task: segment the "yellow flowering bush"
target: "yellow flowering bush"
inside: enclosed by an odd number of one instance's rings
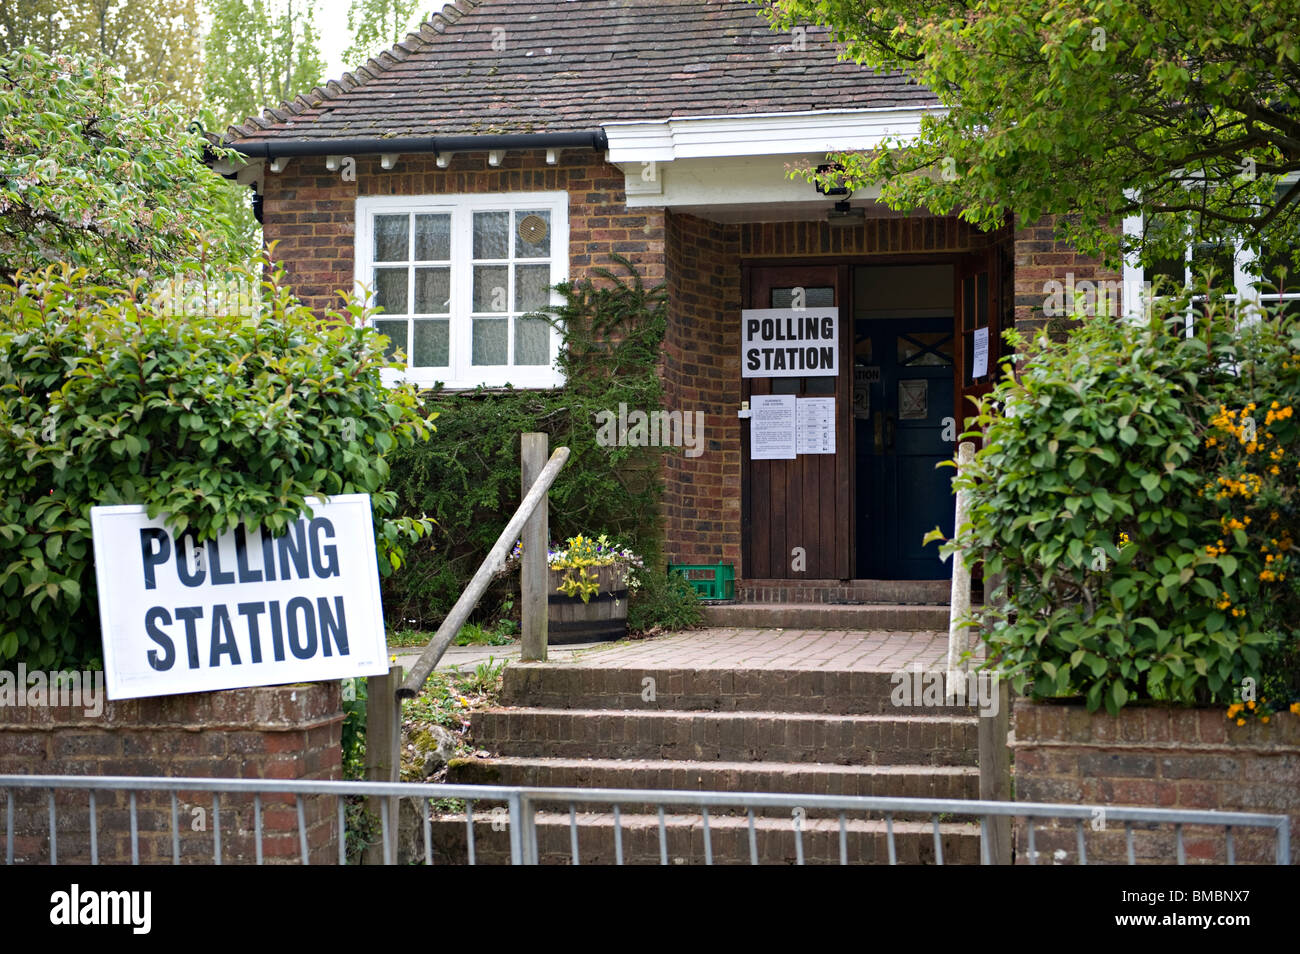
[[[1233,719],[1270,718],[1300,699],[1300,580],[1295,543],[1300,532],[1300,358],[1300,329],[1293,320],[1212,297],[1194,303],[1188,298],[1159,300],[1146,323],[1090,316],[1061,343],[1043,337],[980,405],[981,450],[954,483],[970,491],[970,522],[955,541],[970,561],[985,559],[985,571],[1004,579],[1002,595],[976,611],[992,662],[1022,690],[1036,697],[1083,696],[1089,707],[1116,711],[1133,700],[1233,707]],[[1187,334],[1186,314],[1196,308],[1195,335]]]

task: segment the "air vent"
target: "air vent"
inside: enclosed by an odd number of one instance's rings
[[[549,226],[545,219],[536,214],[528,214],[518,223],[517,234],[521,241],[530,244],[538,244],[548,236]]]

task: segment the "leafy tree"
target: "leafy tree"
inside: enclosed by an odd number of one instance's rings
[[[1137,244],[1147,260],[1181,253],[1188,239],[1217,242],[1239,234],[1255,247],[1282,247],[1300,233],[1300,185],[1276,189],[1279,175],[1300,171],[1300,8],[1291,0],[1257,0],[1239,5],[1206,0],[1027,0],[1011,4],[990,0],[775,0],[768,14],[775,26],[788,29],[807,20],[828,26],[852,58],[877,70],[903,70],[933,91],[947,111],[924,119],[919,140],[871,153],[840,157],[849,186],[881,183],[883,200],[896,209],[924,207],[987,227],[1001,224],[1009,211],[1031,221],[1046,213],[1069,214],[1061,237],[1115,262],[1121,243],[1114,227],[1122,217],[1141,211],[1166,225]]]
[[[215,264],[255,257],[258,249],[241,246],[238,226],[220,209],[228,207],[231,186],[204,165],[205,140],[187,129],[188,117],[156,99],[158,92],[141,94],[110,72],[104,61],[85,54],[45,54],[30,48],[0,57],[0,281],[12,282],[16,273],[63,261],[87,269],[94,280],[125,281],[142,275],[152,279],[175,273],[206,256]]]
[[[52,0],[23,0],[17,3],[0,2],[0,54],[11,53],[29,44],[49,54],[68,48],[101,54],[131,85],[160,84],[170,100],[192,112],[198,108],[200,90],[195,80],[200,68],[200,26],[195,0],[65,0],[57,3]]]
[[[351,64],[361,64],[385,46],[400,41],[422,18],[415,14],[421,0],[351,0],[348,15],[348,27],[353,35],[353,43],[344,53],[345,59]]]
[[[212,25],[204,41],[204,116],[209,127],[219,129],[258,113],[265,107],[278,105],[322,83],[326,67],[319,51],[319,35],[315,27],[312,6],[307,0],[290,0],[209,0]]]

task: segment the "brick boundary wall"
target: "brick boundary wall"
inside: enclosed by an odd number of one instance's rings
[[[88,717],[81,707],[0,707],[0,774],[195,777],[340,780],[342,719],[340,682],[334,681],[107,702],[98,716]],[[214,839],[212,793],[184,792],[178,794],[181,860],[190,863],[212,863]],[[17,790],[15,801],[15,861],[30,863],[49,863],[47,793]],[[85,790],[61,790],[56,796],[58,862],[90,863],[89,798]],[[297,813],[291,796],[262,796],[263,849],[265,862],[299,863],[300,851]],[[136,796],[140,863],[172,863],[170,794],[152,792]],[[96,798],[99,860],[103,864],[131,862],[129,799],[127,792],[98,792]],[[223,862],[251,863],[255,860],[253,796],[222,795],[220,824]],[[304,804],[311,864],[337,863],[337,806],[335,798],[308,797]]]
[[[1130,705],[1113,718],[1104,712],[1090,713],[1080,704],[1047,704],[1018,699],[1012,711],[1015,798],[1022,801],[1288,814],[1291,818],[1291,863],[1300,862],[1300,719],[1284,711],[1266,724],[1234,725],[1220,709],[1171,709]],[[1055,827],[1040,819],[1034,826],[1039,863],[1077,863],[1076,835],[1072,821]],[[1085,823],[1087,863],[1127,864],[1124,825],[1113,822],[1100,831]],[[1173,826],[1135,826],[1135,852],[1138,863],[1173,863],[1177,859]],[[1221,827],[1188,826],[1183,830],[1187,863],[1226,863],[1226,841]],[[1275,834],[1258,828],[1234,831],[1236,862],[1274,864]],[[1028,864],[1025,822],[1016,821],[1016,863]]]

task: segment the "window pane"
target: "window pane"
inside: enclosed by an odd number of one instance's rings
[[[1232,247],[1224,244],[1213,244],[1205,243],[1194,246],[1192,257],[1193,276],[1198,279],[1206,279],[1208,271],[1213,270],[1212,286],[1229,293],[1235,292],[1234,273],[1234,251]]]
[[[441,368],[449,366],[449,321],[444,319],[415,320],[415,339],[412,357],[412,367],[434,367]]]
[[[407,290],[408,269],[404,268],[375,268],[374,275],[375,305],[390,314],[407,314],[408,295]]]
[[[494,312],[505,312],[509,310],[508,293],[508,266],[474,266],[473,301],[472,309],[475,313]]]
[[[474,255],[474,259],[501,259],[508,258],[510,245],[508,232],[510,215],[508,211],[474,212]]]
[[[545,210],[517,211],[515,215],[516,258],[545,258],[550,256],[550,212]]]
[[[830,307],[834,306],[834,287],[803,287],[803,306],[811,308]],[[793,308],[795,287],[789,288],[772,288],[771,293],[771,308]]]
[[[409,216],[403,215],[376,215],[374,221],[374,261],[407,261],[408,243]]]
[[[515,282],[515,301],[514,310],[520,312],[535,312],[546,308],[550,299],[549,291],[550,265],[520,265],[516,267]]]
[[[540,319],[521,318],[516,320],[515,365],[550,365],[550,327],[548,323]]]
[[[1259,259],[1261,271],[1261,291],[1266,294],[1294,292],[1300,283],[1300,257],[1292,257],[1300,255],[1300,225],[1297,225],[1296,232],[1279,248],[1266,249]],[[1275,190],[1274,201],[1279,202],[1290,189],[1291,185],[1282,185]],[[1285,268],[1285,279],[1280,273]],[[1289,210],[1289,214],[1294,214],[1293,210]]]
[[[415,273],[415,314],[448,314],[450,310],[450,268],[416,268]]]
[[[415,259],[420,260],[448,260],[450,256],[450,214],[421,214],[415,216]]]
[[[390,342],[385,354],[391,361],[398,349],[405,351],[407,346],[407,324],[406,320],[396,321],[388,321],[380,319],[375,321],[375,329],[389,338]]]
[[[1150,284],[1153,291],[1174,292],[1183,288],[1186,282],[1186,272],[1185,251],[1169,253],[1162,257],[1152,257],[1144,265],[1144,281]],[[1156,214],[1148,217],[1146,227],[1146,238],[1148,242],[1155,243],[1167,240],[1169,233],[1173,226],[1166,217]]]
[[[507,365],[507,331],[508,319],[473,319],[472,365]]]

